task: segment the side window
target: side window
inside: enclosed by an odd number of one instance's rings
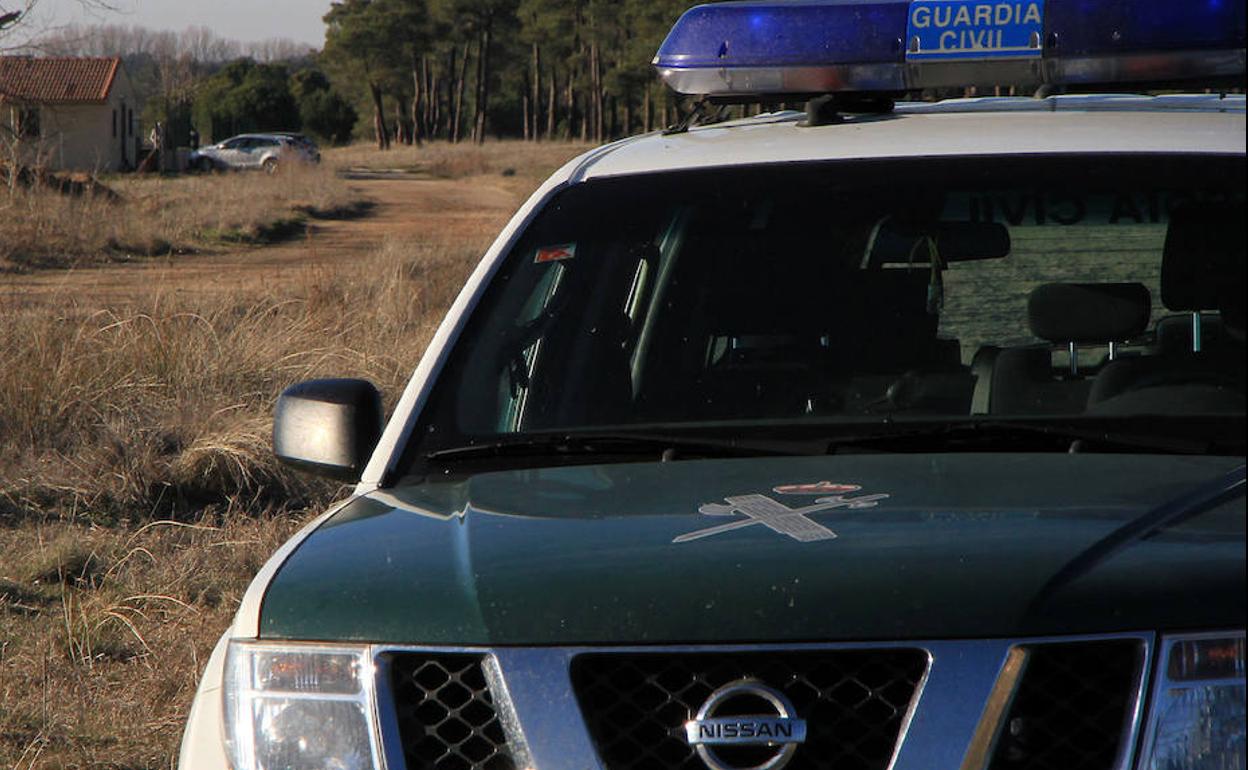
[[[20,139],[37,139],[41,136],[40,113],[38,107],[25,107],[16,109],[16,133]]]
[[[521,429],[530,385],[541,350],[544,335],[543,320],[560,285],[565,269],[563,265],[556,263],[546,270],[525,302],[517,319],[516,326],[518,330],[532,330],[537,336],[521,334],[516,346],[525,345],[514,351],[506,351],[508,362],[501,372],[502,376],[498,387],[500,424],[495,427],[500,432],[513,432]]]

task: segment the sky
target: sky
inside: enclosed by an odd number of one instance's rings
[[[106,0],[117,12],[88,12],[75,0],[39,0],[37,11],[42,26],[75,23],[103,23],[146,26],[155,29],[182,30],[189,26],[206,26],[224,38],[247,42],[279,38],[287,38],[319,48],[324,38],[323,16],[329,9],[332,0]],[[0,7],[16,6],[20,3],[0,0]]]

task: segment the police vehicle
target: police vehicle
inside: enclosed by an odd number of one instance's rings
[[[699,121],[595,149],[561,169],[516,213],[465,286],[383,429],[377,391],[357,379],[293,385],[277,405],[276,454],[309,470],[359,481],[352,496],[293,537],[260,571],[206,668],[182,742],[181,769],[780,770],[1201,770],[1245,767],[1245,499],[1244,494],[1245,110],[1243,5],[1229,0],[809,0],[715,4],[691,9],[674,27],[654,62],[670,87],[703,98]],[[714,123],[719,105],[736,101],[809,102],[807,109]],[[906,101],[918,91],[1007,84],[1036,96]]]

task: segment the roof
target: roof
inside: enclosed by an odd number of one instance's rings
[[[1245,96],[1199,95],[1148,97],[1115,95],[961,99],[935,103],[901,103],[892,114],[851,116],[841,123],[816,127],[799,126],[805,113],[786,112],[695,128],[683,134],[651,134],[623,141],[588,154],[570,174],[573,181],[619,175],[766,163],[851,159],[876,159],[927,156],[1046,154],[1173,153],[1241,155],[1245,154]]]
[[[48,104],[102,103],[106,101],[121,67],[121,59],[115,58],[0,56],[0,99]]]

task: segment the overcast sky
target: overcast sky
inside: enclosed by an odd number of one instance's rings
[[[116,13],[89,13],[75,0],[40,0],[37,10],[42,26],[73,23],[96,23],[133,24],[158,29],[182,30],[189,26],[206,26],[222,37],[247,42],[278,38],[287,38],[317,47],[323,43],[325,29],[321,19],[331,6],[331,0],[108,0],[108,4],[119,9]],[[0,7],[11,5],[0,0]]]

